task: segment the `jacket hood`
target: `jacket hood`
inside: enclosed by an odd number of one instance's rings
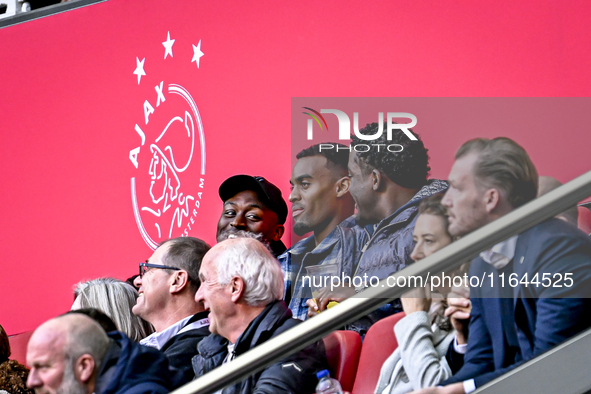
[[[97,379],[97,386],[95,390],[96,394],[127,393],[143,393],[147,392],[156,393],[166,393],[175,387],[180,378],[177,373],[169,370],[168,360],[164,354],[152,348],[143,346],[131,341],[125,334],[118,332],[113,332],[108,334],[111,340],[109,348],[103,360]]]
[[[426,198],[442,192],[446,191],[449,186],[448,182],[443,180],[432,179],[425,185],[405,204],[390,216],[391,217],[399,215],[402,212],[410,207],[414,206],[418,206],[422,200]]]

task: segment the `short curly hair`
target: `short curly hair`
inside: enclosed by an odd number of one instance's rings
[[[32,394],[33,390],[28,389],[26,386],[26,382],[28,377],[29,371],[26,367],[15,360],[10,360],[0,364],[0,390],[4,390],[12,394]]]
[[[413,132],[417,140],[411,140],[401,129],[396,129],[392,131],[392,139],[388,140],[385,132],[376,140],[371,141],[370,145],[383,145],[379,150],[376,148],[370,149],[366,152],[362,152],[355,150],[358,157],[360,158],[361,168],[367,174],[374,168],[384,173],[392,181],[400,186],[411,189],[416,189],[420,188],[426,184],[430,169],[428,164],[429,160],[428,152],[419,136]],[[361,134],[369,135],[376,134],[380,125],[374,122],[359,130]],[[354,150],[357,145],[368,145],[367,141],[362,140],[355,135],[351,135],[352,140],[351,145]],[[396,144],[401,146],[402,150],[398,152],[387,151],[386,146]],[[387,124],[384,122],[383,130],[387,130]]]
[[[15,360],[7,360],[11,353],[10,345],[7,333],[0,324],[0,390],[4,390],[12,394],[32,394],[33,390],[27,389],[26,384],[29,372],[28,368],[21,364]]]

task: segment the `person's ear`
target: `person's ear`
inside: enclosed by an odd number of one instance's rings
[[[243,295],[245,290],[245,284],[244,280],[240,277],[237,276],[232,278],[230,282],[231,292],[231,300],[235,303],[242,298]]]
[[[372,189],[375,191],[379,190],[383,181],[381,172],[378,170],[374,168],[370,174],[372,183]]]
[[[350,178],[348,177],[344,177],[336,181],[336,194],[337,198],[343,196],[349,192],[350,184]]]
[[[189,276],[187,271],[183,270],[178,270],[173,272],[172,276],[172,280],[170,284],[169,290],[171,294],[178,293],[189,285]]]
[[[86,384],[90,380],[93,375],[95,367],[95,362],[93,358],[90,354],[84,354],[78,358],[74,366],[74,372],[75,376],[81,383]]]
[[[486,211],[490,214],[491,213],[500,205],[501,197],[501,195],[498,189],[494,188],[489,188],[491,189],[486,190],[483,196]]]
[[[274,231],[273,236],[273,241],[279,241],[283,235],[285,230],[284,225],[280,224],[278,224]]]

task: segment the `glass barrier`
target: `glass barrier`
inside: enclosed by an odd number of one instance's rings
[[[452,271],[464,262],[496,244],[528,229],[558,214],[591,195],[591,171],[590,171],[479,229],[458,240],[429,256],[407,267],[388,278],[314,317],[236,358],[230,363],[221,366],[173,392],[175,394],[204,393],[212,393],[241,380],[273,363],[299,351],[345,325],[375,310],[385,303],[400,297],[418,282],[398,279],[411,277],[427,279],[431,274]],[[404,286],[389,286],[387,280]]]

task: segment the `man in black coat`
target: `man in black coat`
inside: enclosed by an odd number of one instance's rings
[[[140,275],[135,280],[135,284],[139,289],[139,296],[132,312],[153,325],[156,332],[140,341],[140,344],[158,349],[166,355],[172,368],[180,370],[185,377],[185,382],[190,381],[194,375],[191,366],[191,358],[197,354],[197,344],[209,334],[209,318],[203,304],[195,301],[195,295],[200,284],[198,275],[202,258],[210,248],[204,241],[190,237],[181,237],[164,241],[146,262],[140,264]]]
[[[195,299],[210,309],[210,327],[211,335],[198,344],[199,354],[192,359],[196,378],[244,353],[262,343],[302,322],[292,318],[291,312],[282,300],[284,291],[283,276],[280,266],[263,244],[252,238],[237,238],[223,241],[212,248],[204,258],[199,275],[202,283]],[[313,393],[317,382],[316,373],[327,368],[325,350],[321,341],[287,358],[269,366],[265,369],[234,385],[224,389],[224,394],[267,393]]]

